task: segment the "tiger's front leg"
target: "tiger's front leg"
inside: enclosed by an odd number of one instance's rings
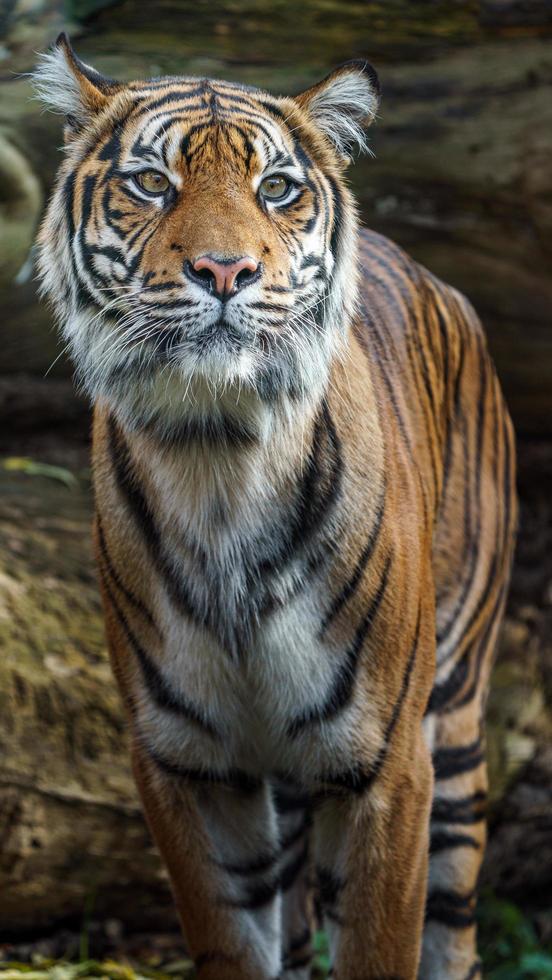
[[[225,784],[216,785],[206,779],[206,773],[193,775],[175,766],[163,766],[145,750],[138,738],[133,749],[134,773],[150,829],[167,867],[189,951],[195,963],[198,980],[274,980],[281,975],[281,908],[278,825],[269,785],[236,772],[227,774]]]
[[[314,835],[319,897],[330,944],[334,980],[413,980],[417,977],[423,928],[429,852],[428,828],[433,782],[430,754],[421,732],[416,742],[396,747],[394,765],[387,764],[377,780],[357,778],[340,798],[328,799],[318,811]]]

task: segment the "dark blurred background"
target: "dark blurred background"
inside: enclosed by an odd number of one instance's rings
[[[489,853],[484,871],[482,917],[489,977],[552,977],[552,281],[552,0],[446,0],[304,0],[158,0],[1,0],[0,7],[0,290],[2,305],[0,385],[0,956],[37,948],[55,953],[82,926],[106,946],[138,931],[172,931],[174,917],[164,874],[146,834],[129,773],[123,718],[108,666],[90,544],[89,409],[73,390],[70,370],[46,308],[37,301],[31,245],[61,154],[61,120],[33,102],[27,74],[61,28],[68,30],[79,55],[107,74],[124,79],[172,72],[233,78],[283,94],[301,90],[342,60],[366,56],[379,71],[383,92],[381,115],[370,136],[375,159],[361,159],[350,172],[365,223],[395,239],[431,270],[467,293],[482,317],[518,432],[521,528],[513,585],[488,708],[492,798]]]

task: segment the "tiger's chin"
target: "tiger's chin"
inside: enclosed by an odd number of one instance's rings
[[[230,446],[247,447],[261,440],[270,426],[270,407],[266,399],[267,383],[254,349],[214,342],[198,346],[192,345],[173,354],[170,359],[159,355],[147,356],[146,352],[107,365],[94,357],[90,350],[74,352],[79,385],[94,403],[99,403],[115,415],[127,430],[147,434],[156,442],[168,448],[202,448],[210,451]]]
[[[233,370],[224,378],[218,373],[214,382],[212,372],[196,370],[191,373],[183,367],[182,372],[176,370],[168,376],[162,372],[146,379],[135,379],[134,383],[116,387],[99,398],[129,431],[148,436],[159,447],[171,450],[202,450],[220,459],[220,452],[230,449],[246,449],[262,442],[270,429],[270,411],[259,395],[254,383],[244,384]]]
[[[171,402],[182,402],[192,395],[197,380],[208,385],[212,400],[231,385],[255,388],[262,360],[254,332],[235,328],[221,319],[190,329],[177,322],[148,329],[147,321],[135,323],[133,331],[120,329],[117,321],[109,315],[101,317],[91,308],[68,315],[64,330],[76,368],[77,382],[93,401],[100,398],[110,401],[156,401],[160,399],[159,392],[171,392]]]
[[[267,434],[278,417],[287,423],[310,399],[314,399],[326,381],[331,352],[317,338],[307,352],[290,342],[282,343],[278,335],[269,336],[244,325],[240,328],[222,320],[185,330],[178,324],[165,327],[141,342],[120,347],[115,323],[106,318],[101,322],[88,311],[81,311],[66,321],[65,334],[69,342],[79,385],[94,403],[101,402],[129,429],[147,431],[166,443],[183,443],[182,432],[199,433],[197,441],[209,447],[217,443],[216,435],[224,419],[229,420],[229,429],[243,430],[241,443],[248,444],[250,433]]]

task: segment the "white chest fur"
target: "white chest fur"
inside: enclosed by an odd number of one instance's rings
[[[162,579],[155,579],[152,598],[162,637],[155,656],[166,683],[179,701],[190,706],[190,713],[166,710],[145,694],[140,709],[140,726],[150,745],[162,756],[177,764],[219,770],[238,768],[259,774],[268,772],[305,773],[305,765],[315,770],[333,768],[341,755],[346,761],[350,752],[350,713],[357,710],[354,704],[338,720],[327,726],[313,726],[297,737],[290,736],[292,721],[324,703],[336,680],[343,651],[321,633],[321,624],[331,596],[331,579],[324,561],[312,564],[312,543],[289,554],[286,550],[286,504],[279,497],[257,461],[250,463],[246,486],[238,487],[238,474],[233,473],[234,486],[228,486],[228,473],[210,471],[211,485],[201,493],[196,492],[183,459],[168,468],[153,468],[151,490],[161,502],[159,524],[170,555],[173,574],[188,583],[194,608],[199,611],[195,619],[176,609]]]

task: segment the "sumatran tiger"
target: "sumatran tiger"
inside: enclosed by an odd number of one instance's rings
[[[505,602],[516,522],[513,430],[478,320],[468,301],[374,231],[361,230],[343,172],[355,149],[366,149],[364,126],[376,116],[378,78],[367,62],[350,61],[296,97],[279,97],[239,84],[185,76],[121,83],[104,77],[78,59],[64,34],[36,70],[37,92],[50,108],[65,114],[65,155],[38,239],[44,293],[53,301],[82,386],[94,402],[95,543],[111,659],[128,715],[135,777],[151,832],[167,865],[187,944],[200,980],[303,980],[310,975],[313,928],[325,923],[335,980],[467,980],[481,976],[475,925],[476,886],[485,844],[486,777],[483,716],[492,656]]]

